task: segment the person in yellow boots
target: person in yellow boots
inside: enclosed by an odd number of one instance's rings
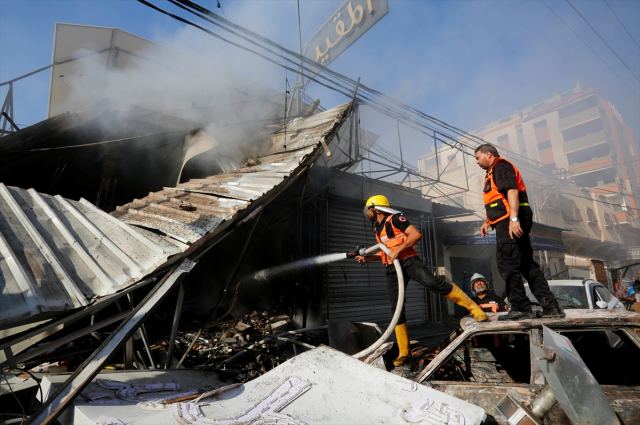
[[[368,199],[364,209],[365,216],[370,220],[375,222],[375,236],[378,243],[383,243],[392,251],[388,256],[383,252],[374,255],[362,256],[356,256],[357,262],[361,264],[372,261],[381,261],[386,267],[386,274],[392,313],[395,310],[398,298],[398,277],[393,262],[399,260],[404,276],[405,286],[411,279],[421,284],[431,291],[445,296],[455,303],[464,307],[480,322],[488,319],[486,313],[475,303],[457,286],[434,276],[419,259],[417,251],[414,245],[421,239],[422,235],[399,211],[392,209],[387,198],[381,195],[377,195]],[[395,330],[397,340],[400,353],[398,358],[394,360],[394,365],[399,366],[410,360],[409,339],[404,304],[401,315]]]

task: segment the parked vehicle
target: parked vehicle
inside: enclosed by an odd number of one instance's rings
[[[561,308],[590,309],[612,309],[625,310],[625,306],[600,283],[591,279],[586,279],[582,280],[550,280],[549,285],[551,290],[557,298]],[[535,309],[541,308],[536,299],[531,292],[528,284],[525,284],[525,290]]]
[[[496,404],[508,393],[516,394],[527,405],[548,383],[534,361],[531,346],[540,346],[542,338],[542,324],[570,339],[582,359],[600,385],[623,424],[640,424],[640,369],[631,364],[627,365],[621,364],[620,360],[640,358],[640,314],[631,311],[611,309],[567,309],[565,319],[534,319],[519,321],[503,322],[497,321],[498,315],[507,313],[489,313],[489,321],[480,323],[468,316],[460,321],[461,328],[451,334],[440,347],[441,351],[414,380],[480,406],[499,424],[508,425],[507,419],[498,411]],[[560,424],[571,423],[562,409],[556,404],[545,418],[545,424]]]

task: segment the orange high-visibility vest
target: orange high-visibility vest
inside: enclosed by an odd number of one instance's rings
[[[517,168],[510,162],[502,158],[495,158],[494,163],[486,173],[484,188],[484,200],[487,217],[491,225],[510,217],[510,208],[506,196],[498,190],[494,180],[494,168],[501,160],[512,165],[515,171],[518,192],[526,192],[526,187]],[[520,206],[529,206],[529,203],[520,203]]]
[[[485,311],[488,311],[483,309],[487,308],[492,310],[491,311],[491,312],[496,313],[498,312],[499,308],[498,304],[495,302],[488,302],[490,303],[478,304],[478,308],[479,307]]]
[[[392,221],[393,215],[389,215],[382,224],[382,230],[379,237],[377,231],[375,233],[378,243],[382,243],[390,249],[395,250],[406,241],[409,236],[394,226]],[[397,259],[400,261],[418,255],[417,250],[414,245],[405,249],[398,255]],[[380,251],[382,261],[385,266],[389,265],[385,252]],[[393,231],[393,235],[388,236],[386,230],[387,222]]]

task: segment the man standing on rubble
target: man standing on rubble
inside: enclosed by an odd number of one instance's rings
[[[518,170],[512,163],[500,157],[496,148],[490,144],[484,144],[475,149],[477,164],[487,171],[483,191],[487,218],[481,227],[481,236],[487,237],[489,226],[496,230],[497,250],[496,259],[498,269],[506,284],[507,293],[511,306],[510,313],[500,316],[498,320],[520,320],[533,318],[531,304],[526,294],[522,278],[526,279],[534,295],[543,308],[539,315],[544,318],[555,317],[565,317],[556,299],[550,289],[548,283],[538,264],[535,262],[529,234],[533,224],[533,214],[528,202],[526,187]]]
[[[434,276],[419,259],[415,245],[422,237],[421,233],[398,211],[391,208],[388,199],[380,194],[367,199],[365,210],[365,216],[371,221],[376,222],[375,235],[378,243],[382,243],[390,249],[391,253],[387,255],[383,252],[374,255],[362,256],[356,256],[357,262],[361,264],[372,261],[382,261],[385,266],[390,300],[393,313],[398,302],[398,277],[392,261],[398,259],[402,268],[405,285],[412,279],[421,284],[431,291],[445,296],[470,311],[477,321],[485,321],[489,317],[458,287],[452,283],[448,283]],[[394,360],[394,365],[399,366],[405,363],[410,359],[409,341],[405,312],[405,306],[403,303],[401,315],[395,329],[399,350],[399,357]]]

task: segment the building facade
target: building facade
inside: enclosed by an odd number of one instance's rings
[[[503,157],[514,163],[523,174],[536,222],[546,225],[566,229],[562,237],[569,253],[601,258],[612,265],[631,258],[634,246],[640,246],[640,156],[633,133],[612,103],[600,97],[592,87],[584,89],[578,83],[574,88],[486,125],[469,133],[497,147]],[[419,169],[428,174],[442,173],[441,180],[461,186],[468,184],[469,192],[450,191],[442,201],[474,210],[480,215],[484,215],[482,192],[485,172],[475,164],[474,151],[477,141],[459,139],[457,145],[443,147],[419,159]],[[547,251],[539,254],[541,262],[545,263],[545,257],[564,254]]]

